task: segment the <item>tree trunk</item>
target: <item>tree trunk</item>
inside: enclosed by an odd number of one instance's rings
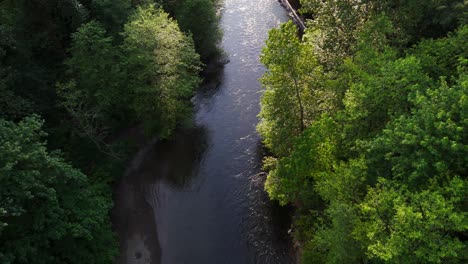
[[[301,99],[301,97],[299,92],[299,88],[297,83],[297,79],[294,77],[293,77],[295,89],[296,95],[298,101],[300,112],[300,128],[301,132],[303,132],[305,128],[304,121],[304,111]]]

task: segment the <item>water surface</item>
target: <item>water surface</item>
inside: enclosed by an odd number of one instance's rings
[[[149,144],[137,154],[115,192],[114,226],[119,235],[121,250],[120,263],[161,263],[166,264],[189,263],[240,263],[287,263],[289,259],[286,242],[277,233],[275,222],[258,179],[252,183],[252,176],[258,173],[261,163],[261,143],[254,126],[258,123],[259,101],[261,88],[258,80],[266,69],[259,63],[259,56],[270,29],[287,20],[287,14],[276,0],[223,0],[221,26],[224,33],[222,45],[230,61],[212,83],[201,89],[193,99],[195,107],[195,128],[177,133],[171,140],[162,143]]]

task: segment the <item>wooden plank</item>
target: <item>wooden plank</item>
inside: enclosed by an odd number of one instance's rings
[[[290,4],[288,0],[279,0],[280,3],[289,11],[292,16],[294,21],[298,26],[301,30],[305,30],[306,28],[304,20],[301,18]]]

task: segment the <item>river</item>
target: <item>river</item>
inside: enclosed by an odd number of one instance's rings
[[[262,149],[255,127],[258,122],[259,102],[261,87],[258,81],[265,70],[259,61],[259,56],[270,29],[287,20],[287,13],[276,0],[223,0],[220,25],[224,33],[221,45],[230,61],[223,69],[199,90],[194,98],[194,128],[177,132],[172,139],[157,144],[149,143],[135,155],[125,174],[115,188],[114,197],[115,206],[112,214],[114,227],[118,234],[120,245],[120,256],[117,263],[136,263],[175,264],[182,263],[209,264],[236,263],[287,263],[291,261],[285,225],[279,216],[286,215],[268,201],[262,189],[261,180],[253,176],[259,173],[261,165]]]

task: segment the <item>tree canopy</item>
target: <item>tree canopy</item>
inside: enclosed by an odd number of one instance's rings
[[[111,204],[106,196],[102,196],[99,186],[91,184],[85,175],[65,161],[57,151],[49,153],[43,140],[46,135],[42,129],[43,121],[33,116],[24,119],[17,124],[9,121],[0,120],[0,180],[2,184],[0,191],[0,232],[1,240],[0,262],[5,263],[96,263],[111,262],[115,253],[115,247],[108,247],[115,243],[110,227],[107,214]]]
[[[293,204],[296,208],[293,224],[294,238],[301,247],[302,263],[465,263],[468,259],[466,234],[468,227],[466,200],[468,152],[467,121],[468,105],[466,31],[466,4],[462,1],[326,1],[303,0],[302,11],[310,15],[306,31],[300,37],[291,21],[271,31],[262,54],[262,61],[268,69],[262,80],[266,92],[262,95],[259,131],[272,154],[264,159],[264,167],[268,172],[265,188],[271,197],[283,204]]]
[[[208,61],[220,53],[217,47],[220,35],[215,3],[211,1],[178,1],[173,9],[166,1],[96,0],[25,0],[15,1],[8,0],[0,2],[0,263],[112,263],[117,253],[117,242],[110,225],[109,212],[112,206],[111,184],[122,175],[127,155],[137,146],[122,134],[132,128],[143,129],[148,137],[168,138],[181,123],[192,116],[190,98],[200,83],[201,59]],[[195,22],[202,16],[200,27]]]

